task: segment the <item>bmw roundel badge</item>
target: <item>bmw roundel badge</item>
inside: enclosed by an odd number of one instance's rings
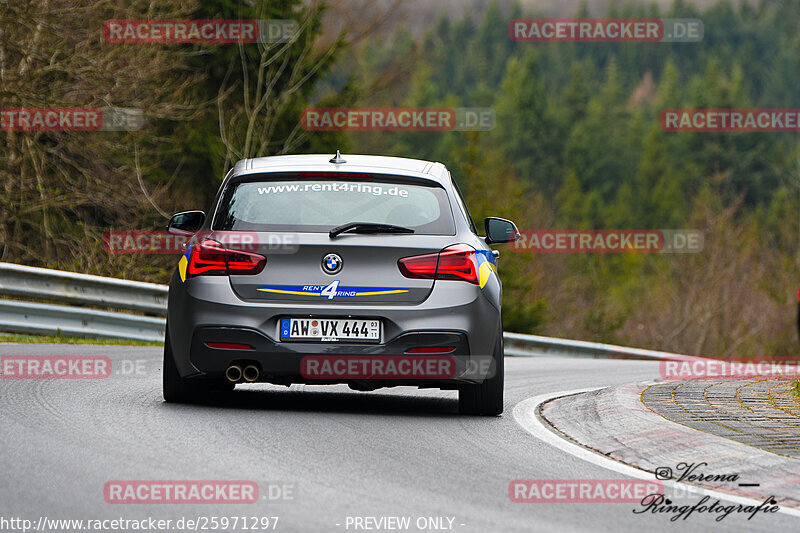
[[[331,253],[324,256],[322,260],[322,266],[324,271],[329,274],[335,274],[339,272],[343,266],[343,262],[340,256],[334,253]]]

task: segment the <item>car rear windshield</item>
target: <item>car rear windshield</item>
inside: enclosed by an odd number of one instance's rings
[[[324,177],[281,174],[246,178],[229,183],[224,192],[214,223],[214,230],[327,232],[336,226],[352,222],[385,223],[413,229],[416,234],[451,235],[455,233],[454,221],[445,190],[436,183],[399,176],[372,175],[356,178],[342,178],[326,173]]]

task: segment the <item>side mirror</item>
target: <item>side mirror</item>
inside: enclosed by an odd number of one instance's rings
[[[205,220],[205,213],[202,211],[188,211],[173,215],[168,224],[167,229],[170,233],[177,234],[193,233],[199,230],[202,226]]]
[[[484,222],[486,236],[485,240],[488,244],[505,243],[516,241],[520,236],[518,229],[512,221],[495,217],[487,217]]]

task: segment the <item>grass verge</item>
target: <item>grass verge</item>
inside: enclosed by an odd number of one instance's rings
[[[0,333],[0,343],[6,342],[13,343],[27,343],[38,344],[42,343],[53,344],[80,344],[103,345],[121,345],[144,346],[163,346],[163,342],[141,341],[126,339],[94,339],[62,336],[40,335],[28,335]]]

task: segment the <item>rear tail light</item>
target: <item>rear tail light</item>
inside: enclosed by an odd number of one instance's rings
[[[424,255],[414,256],[403,258],[398,261],[398,267],[403,275],[408,278],[425,279],[435,279],[439,254],[428,254]]]
[[[469,246],[461,244],[449,247],[437,254],[428,254],[403,258],[398,261],[398,266],[401,272],[405,277],[419,279],[452,280],[464,281],[478,285],[479,281],[477,260],[475,250]]]
[[[453,352],[455,349],[455,347],[449,346],[445,346],[443,347],[421,347],[411,348],[405,352],[411,354],[413,353],[430,354],[445,354]]]
[[[204,342],[207,347],[218,349],[241,350],[255,350],[251,345],[241,343],[221,342]]]
[[[206,240],[200,243],[192,245],[186,271],[187,278],[196,276],[209,275],[252,275],[260,273],[263,269],[267,260],[265,256],[254,253],[228,249],[218,242],[213,240]]]

